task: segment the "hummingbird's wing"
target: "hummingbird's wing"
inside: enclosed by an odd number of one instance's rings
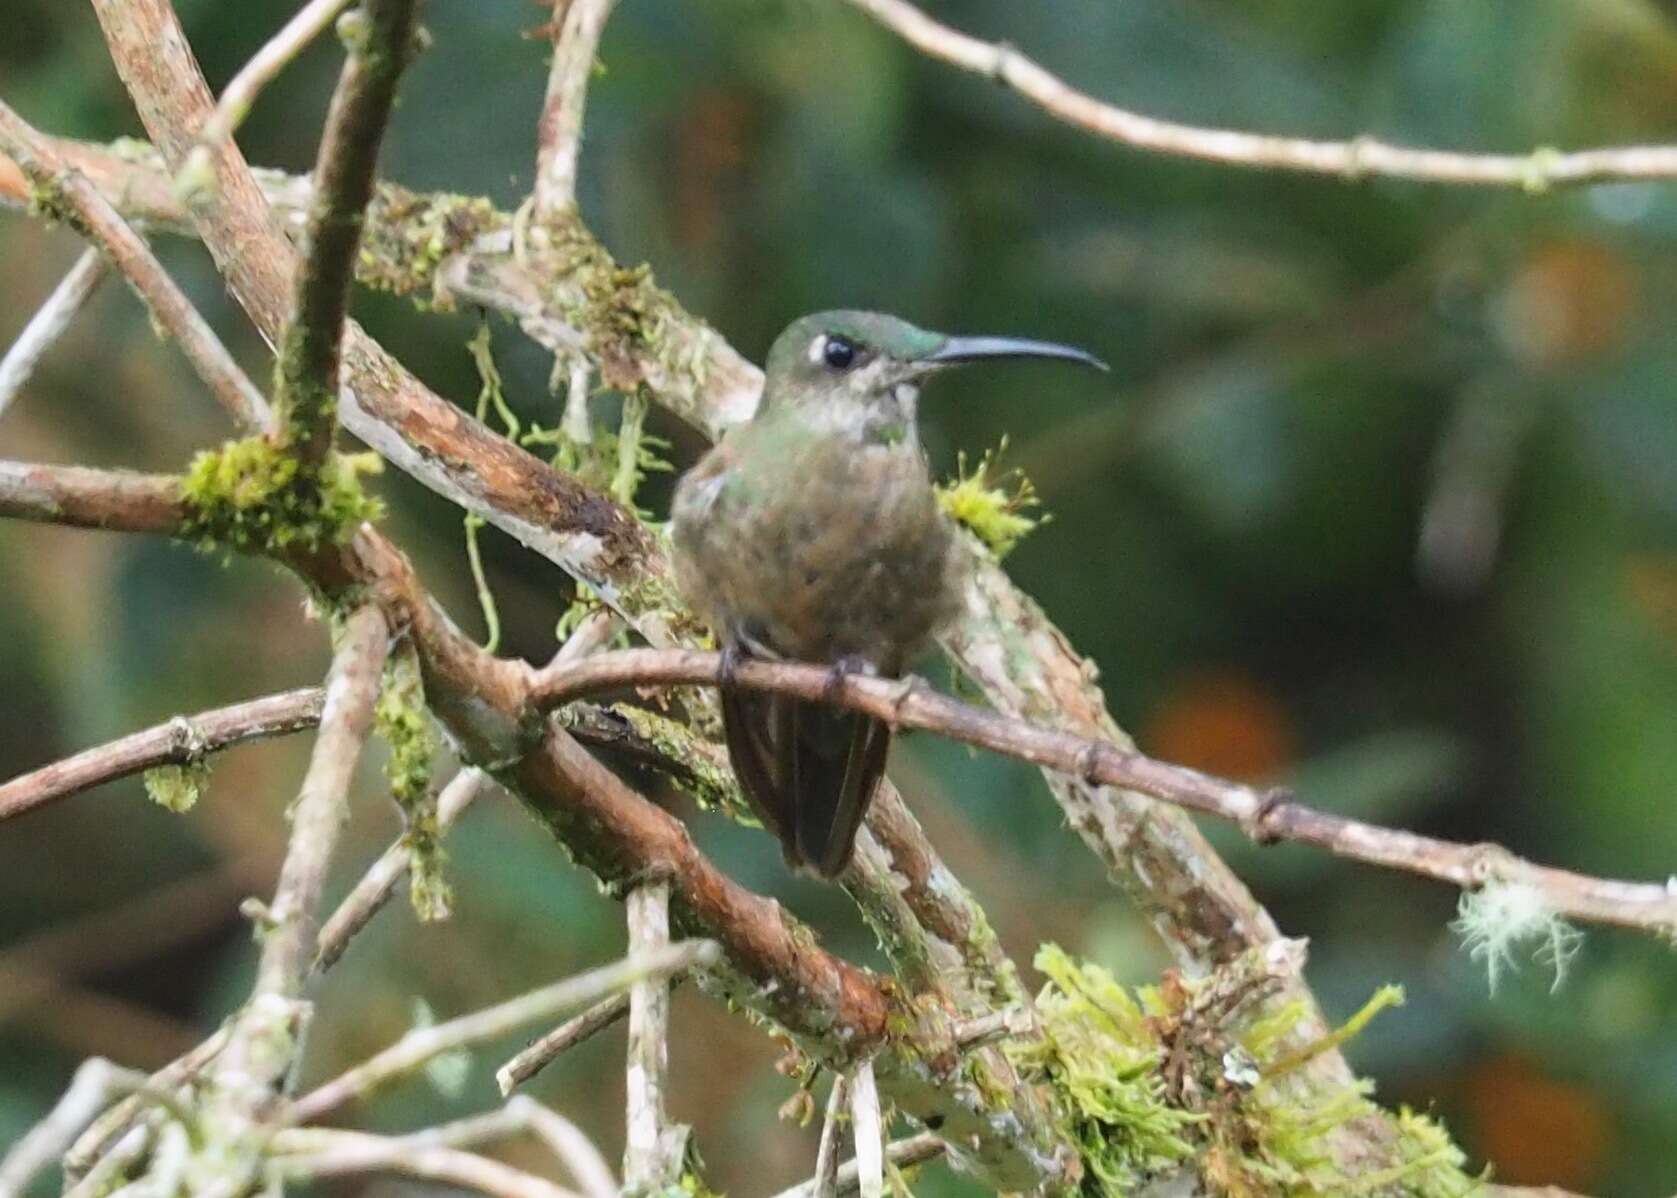
[[[775,732],[784,719],[774,708],[783,701],[777,696],[722,687],[720,697],[725,742],[736,776],[752,809],[769,832],[781,840],[790,856],[794,821],[787,790],[774,774],[778,759]]]

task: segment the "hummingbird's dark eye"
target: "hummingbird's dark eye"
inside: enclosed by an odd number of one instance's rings
[[[857,348],[854,342],[840,335],[830,335],[825,338],[822,353],[823,359],[830,368],[839,371],[847,370],[853,363],[857,355]]]

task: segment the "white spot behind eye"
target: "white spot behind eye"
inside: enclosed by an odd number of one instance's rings
[[[911,413],[917,400],[919,389],[914,383],[897,383],[893,390],[893,397],[900,406]]]
[[[808,357],[811,363],[817,365],[823,364],[828,337],[822,334],[813,339],[808,350]]]

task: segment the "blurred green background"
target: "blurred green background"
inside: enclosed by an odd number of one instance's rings
[[[586,218],[625,262],[650,260],[662,281],[754,358],[790,318],[818,307],[879,306],[933,327],[1054,337],[1091,347],[1115,367],[1103,381],[1027,369],[968,374],[927,397],[925,437],[941,473],[1007,437],[1054,518],[1008,559],[1011,572],[1100,666],[1112,710],[1152,753],[1243,778],[1294,781],[1318,805],[1616,876],[1661,879],[1677,868],[1677,353],[1665,316],[1677,299],[1677,184],[1612,185],[1540,196],[1241,172],[1135,154],[1069,132],[1001,90],[922,60],[838,0],[624,0],[608,31],[589,111],[581,197]],[[1091,92],[1159,117],[1261,130],[1495,151],[1677,138],[1677,5],[1639,0],[1047,0],[951,0],[930,10],[966,30],[1013,42]],[[1454,893],[1287,846],[1259,851],[1212,829],[1287,933],[1311,937],[1311,980],[1336,1019],[1389,980],[1410,996],[1349,1048],[1384,1100],[1435,1109],[1497,1177],[1634,1197],[1671,1193],[1677,1177],[1677,959],[1652,940],[1593,930],[1563,987],[1532,966],[1492,997],[1448,931]],[[240,998],[254,955],[236,900],[269,890],[305,740],[227,754],[200,809],[180,818],[149,804],[135,779],[0,828],[0,1142],[42,1114],[87,1053],[154,1067],[191,1044]],[[0,778],[183,711],[319,680],[326,656],[296,586],[261,565],[218,563],[159,542],[0,524]],[[508,801],[474,809],[451,840],[457,916],[424,929],[393,905],[328,977],[305,1073],[316,1080],[401,1034],[419,1001],[454,1015],[620,952],[622,914]],[[1051,938],[1138,981],[1165,962],[1026,767],[911,736],[893,767],[911,803],[1022,963]],[[168,470],[228,433],[224,419],[120,285],[108,285],[0,425],[0,456]],[[425,15],[436,42],[408,78],[384,163],[393,180],[519,201],[527,186],[546,47],[521,36],[544,12],[523,2],[432,0]],[[677,999],[674,1115],[692,1123],[717,1186],[762,1194],[809,1173],[815,1132],[775,1120],[791,1089],[764,1037],[686,990]],[[139,133],[85,5],[4,0],[0,95],[43,129],[100,140]],[[876,963],[872,939],[837,890],[788,878],[764,836],[689,812],[703,846],[745,884],[780,896],[848,956]],[[327,38],[263,98],[239,140],[257,163],[306,169],[340,54]],[[478,385],[465,345],[476,322],[362,294],[356,312],[415,372],[468,407]],[[457,514],[398,476],[385,478],[395,533],[460,620],[478,627]],[[484,546],[514,652],[544,658],[570,588],[555,570],[488,532]],[[72,237],[0,211],[0,342],[9,341],[76,254]],[[541,1077],[533,1090],[620,1150],[621,1030],[605,1033]],[[218,87],[295,7],[272,0],[177,0],[207,74]],[[491,1102],[495,1053],[478,1058],[458,1095],[416,1082],[350,1116],[374,1128],[406,1128]],[[163,258],[260,378],[264,356],[196,245],[164,242]],[[545,357],[499,321],[495,348],[520,414],[555,424]],[[335,884],[346,889],[396,826],[370,762]],[[683,466],[701,449],[692,435],[654,420]],[[963,1189],[937,1166],[919,1184],[929,1194]]]

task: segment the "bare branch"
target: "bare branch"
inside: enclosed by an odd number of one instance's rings
[[[346,618],[326,685],[319,733],[292,816],[292,831],[272,903],[262,913],[262,946],[252,995],[235,1018],[227,1047],[217,1060],[203,1123],[212,1130],[211,1143],[195,1162],[193,1192],[221,1196],[239,1192],[255,1169],[261,1149],[257,1126],[270,1115],[295,1062],[310,1012],[302,997],[318,934],[320,908],[328,868],[348,811],[348,790],[370,727],[390,634],[386,618],[377,605],[367,604]]]
[[[355,1132],[307,1128],[306,1132],[277,1132],[276,1147],[308,1137],[306,1142],[316,1146],[310,1152],[274,1157],[271,1167],[280,1178],[302,1180],[370,1172],[392,1173],[437,1182],[501,1198],[581,1198],[578,1194],[528,1173],[460,1149],[426,1141],[425,1136],[387,1137]]]
[[[884,1198],[884,1184],[883,1129],[878,1091],[876,1085],[872,1058],[867,1058],[858,1063],[850,1079],[850,1106],[860,1198]]]
[[[367,871],[324,924],[319,937],[313,969],[319,972],[329,969],[339,959],[351,940],[389,900],[408,871],[411,856],[405,843],[399,837]],[[464,811],[493,785],[492,779],[481,770],[465,766],[444,788],[437,802],[437,820],[439,833],[447,830]]]
[[[1348,141],[1324,141],[1182,125],[1119,108],[1081,93],[1009,45],[984,41],[943,25],[906,0],[849,0],[854,5],[926,55],[1006,86],[1060,122],[1132,148],[1230,166],[1293,171],[1355,180],[1376,176],[1433,183],[1543,190],[1553,186],[1612,181],[1677,178],[1677,146],[1635,146],[1584,150],[1566,153],[1543,147],[1523,155],[1458,153],[1393,145],[1365,135]]]
[[[674,1184],[679,1177],[687,1128],[669,1126],[663,1100],[668,1071],[669,987],[667,977],[644,977],[631,986],[627,1059],[624,1183],[632,1190],[650,1192]],[[633,889],[625,900],[631,954],[653,953],[669,943],[670,883],[656,879]]]
[[[0,101],[0,147],[14,159],[34,184],[39,201],[72,221],[109,256],[166,331],[179,343],[195,370],[221,404],[240,422],[263,427],[270,417],[265,399],[241,370],[205,320],[160,265],[148,247],[92,184],[58,158],[49,140],[41,137],[10,108]]]
[[[183,168],[182,178],[207,175],[213,153],[231,137],[247,116],[260,93],[313,41],[331,24],[353,0],[309,0],[239,71],[223,90],[214,112],[199,134],[199,143],[190,154]]]
[[[83,1063],[63,1096],[46,1118],[22,1136],[0,1162],[0,1198],[20,1198],[33,1178],[66,1151],[77,1136],[117,1097],[143,1088],[149,1083],[146,1075],[117,1067],[103,1059],[95,1058]]]
[[[629,1012],[629,997],[621,995],[600,1002],[540,1037],[501,1066],[496,1073],[497,1083],[503,1096],[509,1095],[518,1086],[529,1080],[565,1052],[627,1016]]]
[[[6,411],[33,374],[42,357],[65,334],[104,276],[104,260],[97,248],[84,251],[51,294],[27,324],[11,347],[0,360],[0,417]]]
[[[884,1147],[884,1159],[896,1168],[908,1168],[943,1156],[946,1151],[945,1143],[932,1133],[922,1133],[892,1142]],[[859,1188],[859,1169],[857,1159],[851,1158],[838,1167],[835,1179],[834,1194],[841,1198],[856,1194]],[[774,1198],[817,1198],[816,1178],[811,1179],[778,1193]]]
[[[0,785],[0,822],[103,783],[166,764],[189,765],[201,761],[208,754],[250,741],[284,735],[313,727],[319,722],[323,692],[318,688],[306,688],[186,716],[177,716],[170,721],[58,761]]]
[[[1542,892],[1556,913],[1574,919],[1668,934],[1677,928],[1677,887],[1604,880],[1532,864],[1493,846],[1464,845],[1380,827],[1306,807],[1281,791],[1262,791],[1143,756],[1108,743],[1047,729],[942,697],[917,680],[896,681],[851,675],[835,686],[827,669],[802,664],[752,661],[740,664],[735,676],[738,685],[837,703],[905,728],[924,729],[1099,784],[1130,789],[1174,805],[1234,822],[1259,843],[1287,840],[1318,846],[1346,858],[1403,870],[1472,890],[1491,880],[1527,882]],[[531,687],[532,700],[548,707],[603,689],[632,685],[717,684],[719,655],[695,651],[633,649],[598,655],[585,661],[534,671]]]
[[[397,80],[411,55],[416,0],[364,0],[344,39],[351,49],[330,106],[314,173],[315,188],[305,239],[305,258],[296,280],[290,318],[278,348],[276,404],[281,434],[306,465],[318,465],[329,452],[336,424],[341,346],[366,206],[371,198],[378,154],[394,103]]]
[[[589,1198],[616,1198],[621,1188],[598,1148],[575,1124],[550,1108],[524,1096],[515,1096],[508,1101],[505,1109],[524,1120],[530,1133],[540,1139],[564,1166],[573,1180]]]
[[[603,995],[624,989],[642,978],[712,965],[720,958],[716,944],[708,941],[684,941],[650,953],[631,956],[468,1015],[429,1027],[414,1029],[386,1049],[294,1101],[286,1113],[289,1123],[308,1123],[422,1066],[433,1057],[502,1036],[530,1023],[549,1018],[570,1007],[598,1000]]]
[[[178,480],[171,476],[54,465],[41,465],[0,460],[0,516],[78,527],[172,534],[179,528],[186,513],[179,497]]]
[[[319,737],[292,816],[292,836],[273,902],[266,913],[266,930],[255,992],[294,998],[302,992],[317,941],[319,911],[329,862],[347,812],[347,798],[354,770],[369,732],[390,633],[383,611],[369,604],[348,617],[327,683]]]
[[[593,73],[599,41],[617,0],[571,0],[557,29],[545,100],[538,128],[538,145],[534,200],[538,216],[544,219],[575,210],[577,169],[589,81]],[[573,402],[575,397],[575,375],[573,371]]]
[[[572,1122],[531,1098],[519,1095],[498,1110],[448,1123],[374,1144],[369,1141],[348,1141],[340,1131],[312,1128],[278,1129],[269,1142],[270,1151],[283,1157],[323,1159],[331,1155],[342,1161],[346,1152],[425,1151],[437,1148],[465,1149],[525,1134],[539,1140],[567,1170],[588,1198],[616,1198],[619,1187],[599,1151]],[[294,1162],[282,1159],[276,1163],[282,1172],[290,1172]]]
[[[815,1174],[811,1184],[811,1198],[836,1198],[839,1166],[839,1149],[842,1138],[841,1126],[848,1117],[848,1098],[849,1084],[846,1075],[840,1074],[834,1076],[818,1145]]]
[[[134,1125],[141,1112],[142,1096],[136,1093],[118,1103],[92,1122],[63,1156],[67,1180],[78,1179],[74,1189],[102,1192],[95,1179],[100,1171],[96,1166],[132,1143],[131,1132],[143,1130]],[[224,1027],[177,1060],[155,1072],[147,1079],[146,1092],[172,1092],[197,1077],[224,1048],[228,1037],[228,1029]]]

